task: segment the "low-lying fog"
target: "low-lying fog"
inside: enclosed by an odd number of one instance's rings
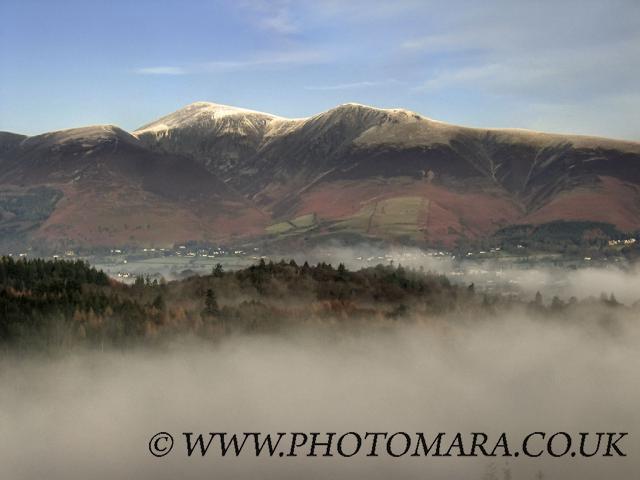
[[[547,303],[556,295],[565,300],[574,297],[581,299],[591,296],[599,298],[603,292],[608,296],[613,292],[618,301],[630,305],[640,300],[640,268],[631,266],[624,262],[611,261],[591,267],[588,261],[575,261],[579,268],[566,268],[567,262],[560,262],[565,266],[554,266],[554,256],[540,260],[498,256],[494,259],[470,257],[457,259],[446,252],[429,251],[408,247],[384,248],[362,243],[352,248],[339,245],[318,247],[304,252],[269,256],[264,259],[274,261],[294,259],[301,264],[307,261],[311,264],[326,262],[336,266],[343,262],[351,271],[382,264],[391,264],[444,274],[453,282],[467,285],[474,283],[477,290],[495,293],[511,293],[520,295],[524,299],[533,298],[537,291],[541,293]],[[121,281],[133,282],[135,275],[148,275],[173,280],[182,278],[186,275],[206,275],[210,273],[214,264],[221,261],[226,271],[236,270],[256,263],[261,258],[257,254],[244,257],[222,257],[218,259],[182,258],[161,259],[114,265],[95,265]],[[119,278],[117,273],[127,272],[128,278]]]
[[[301,331],[278,337],[264,336],[234,337],[214,345],[178,339],[168,350],[152,351],[70,353],[54,359],[4,357],[0,364],[0,471],[3,479],[90,479],[310,478],[549,479],[634,479],[640,468],[640,413],[640,323],[625,317],[615,330],[603,327],[596,316],[565,323],[533,321],[521,313],[505,318],[481,319],[471,324],[442,320],[380,332],[365,332],[339,335],[334,331]],[[186,458],[179,434],[184,431],[341,432],[452,432],[508,433],[512,448],[529,432],[630,432],[621,444],[629,457],[537,459],[399,457],[308,458],[198,457]],[[175,434],[177,444],[173,451],[164,458],[153,458],[147,449],[150,437],[161,430]]]
[[[68,352],[53,358],[0,356],[0,477],[8,479],[88,479],[312,478],[547,479],[632,479],[640,470],[640,320],[632,309],[610,309],[605,316],[595,308],[592,315],[567,321],[531,319],[523,312],[497,318],[480,318],[472,322],[446,318],[400,325],[390,331],[345,332],[306,329],[279,336],[239,336],[213,343],[178,338],[168,349],[113,352]],[[627,458],[459,458],[367,457],[363,454],[350,458],[257,458],[243,454],[240,458],[212,456],[186,458],[180,432],[202,432],[401,432],[447,433],[467,432],[508,433],[513,451],[529,432],[630,432],[622,442]],[[552,295],[584,297],[613,293],[627,307],[640,299],[640,274],[633,270],[595,269],[561,270],[493,268],[488,263],[481,268],[504,284],[517,285],[524,297],[542,291],[548,304]],[[165,458],[154,458],[147,449],[150,437],[161,430],[175,434],[176,446]],[[393,260],[408,266],[446,273],[453,270],[450,260],[422,257],[413,262],[403,253]],[[354,269],[357,252],[342,252],[335,257]],[[469,267],[457,281],[468,282],[476,273]]]
[[[525,262],[523,258],[507,257],[496,257],[496,259],[475,259],[471,257],[457,260],[445,252],[428,252],[415,248],[404,247],[392,248],[379,248],[367,245],[360,245],[352,248],[339,247],[329,248],[318,248],[293,257],[298,261],[303,262],[307,259],[310,263],[325,262],[335,265],[342,262],[350,269],[355,270],[368,266],[391,263],[409,268],[422,269],[447,275],[452,282],[467,284],[474,283],[479,289],[500,293],[518,293],[524,298],[533,297],[538,291],[549,300],[556,295],[565,300],[573,296],[580,299],[592,296],[598,298],[603,293],[609,294],[614,293],[618,301],[627,304],[632,304],[640,300],[640,268],[612,260],[609,264],[602,264],[591,267],[587,266],[590,261],[558,262],[565,265],[574,263],[579,264],[578,269],[552,265],[559,258],[551,257],[537,261],[533,258]]]

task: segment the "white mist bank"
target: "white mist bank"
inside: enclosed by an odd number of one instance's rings
[[[351,270],[356,270],[369,266],[392,264],[446,275],[453,282],[467,285],[474,283],[478,288],[498,293],[518,293],[524,298],[533,298],[538,290],[545,298],[547,304],[555,294],[565,300],[573,296],[579,299],[594,297],[598,298],[603,293],[609,295],[613,293],[618,301],[630,305],[640,301],[640,266],[623,266],[613,263],[605,267],[585,267],[573,269],[558,267],[542,266],[540,262],[533,261],[528,265],[517,261],[484,259],[459,261],[444,252],[430,251],[409,247],[386,248],[364,244],[352,247],[336,246],[318,247],[304,253],[291,255],[300,262],[307,260],[311,263],[323,262],[330,263],[336,266],[341,263]]]
[[[364,243],[349,247],[330,244],[284,255],[275,255],[264,257],[266,261],[288,261],[292,259],[301,264],[306,261],[312,264],[323,262],[331,264],[336,268],[341,262],[350,270],[355,271],[380,264],[398,266],[442,274],[448,277],[451,282],[463,285],[474,283],[477,291],[518,295],[523,299],[533,299],[538,291],[543,295],[545,304],[549,304],[553,296],[558,296],[565,301],[572,297],[583,299],[590,297],[599,298],[603,292],[608,296],[613,293],[619,302],[630,305],[640,301],[640,265],[630,265],[613,262],[608,266],[584,267],[573,269],[549,266],[549,262],[543,263],[534,261],[528,264],[507,259],[456,259],[446,252],[430,251],[408,246],[384,247]],[[95,265],[120,281],[133,282],[135,275],[149,275],[154,278],[163,277],[168,280],[184,279],[184,274],[209,275],[215,263],[210,259],[200,260],[196,259],[184,259],[132,262],[125,265]],[[220,259],[225,270],[231,271],[247,267],[258,262],[260,258],[257,254],[245,257],[227,257]],[[117,272],[127,271],[132,276],[127,279],[117,278]]]
[[[334,331],[302,331],[285,336],[241,336],[213,344],[191,341],[176,343],[167,350],[69,354],[53,360],[3,358],[0,364],[0,461],[3,479],[84,479],[325,478],[381,479],[396,478],[464,479],[504,478],[503,469],[508,469],[512,480],[533,479],[540,470],[546,479],[631,479],[640,469],[640,375],[640,322],[625,317],[613,334],[589,318],[565,323],[534,321],[520,315],[461,324],[451,320],[404,327],[385,333],[338,334]],[[164,458],[154,458],[148,451],[148,440],[159,431],[173,432],[177,442],[181,432],[314,432],[383,431],[394,432],[486,432],[492,436],[504,431],[515,444],[529,432],[631,432],[623,443],[627,458],[503,458],[366,458],[255,458],[249,455],[221,459],[217,456],[187,458],[180,446]],[[484,477],[492,468],[499,473],[497,477]]]

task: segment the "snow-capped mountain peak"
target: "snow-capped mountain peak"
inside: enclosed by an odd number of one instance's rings
[[[145,133],[161,132],[176,128],[195,127],[201,126],[209,128],[214,123],[222,121],[229,127],[233,122],[239,122],[238,128],[243,124],[256,126],[265,125],[274,121],[287,121],[285,118],[263,112],[209,102],[200,101],[188,105],[172,113],[142,127],[135,131],[137,135]]]

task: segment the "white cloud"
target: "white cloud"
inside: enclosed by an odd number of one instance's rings
[[[159,66],[155,67],[149,67],[134,69],[135,73],[142,75],[184,75],[188,73],[185,69],[181,67],[169,66]]]
[[[311,50],[294,50],[296,51],[274,52],[266,52],[247,59],[234,61],[215,61],[203,63],[196,65],[194,71],[218,72],[282,67],[323,63],[329,60],[330,56],[323,52]]]
[[[439,90],[453,88],[466,88],[479,93],[488,93],[496,95],[514,95],[539,101],[565,101],[576,98],[587,99],[602,96],[606,97],[624,92],[630,93],[637,92],[636,80],[640,75],[640,64],[631,59],[640,58],[640,37],[586,48],[568,47],[559,47],[552,50],[531,50],[525,54],[518,49],[512,51],[508,48],[495,48],[457,65],[442,67],[433,71],[418,89],[427,90]]]
[[[306,6],[314,17],[319,18],[325,21],[328,19],[338,20],[353,23],[369,22],[373,20],[380,20],[387,21],[392,18],[402,17],[415,14],[430,8],[435,2],[432,0],[402,0],[373,2],[369,0],[314,0],[307,2]]]
[[[401,47],[406,50],[412,51],[429,52],[447,52],[455,50],[476,49],[489,47],[495,38],[500,35],[503,39],[506,32],[502,31],[498,32],[496,27],[492,28],[486,27],[467,29],[460,31],[441,33],[437,33],[406,40],[401,43]]]
[[[271,15],[265,17],[260,21],[260,25],[264,28],[280,34],[286,35],[296,33],[299,31],[299,26],[292,20],[291,15],[288,10],[282,9]]]
[[[248,11],[254,22],[262,29],[281,35],[290,35],[300,32],[300,26],[293,16],[291,3],[287,0],[245,0],[240,2],[241,7]]]
[[[402,82],[392,79],[388,80],[374,81],[365,81],[349,83],[337,84],[331,85],[327,85],[305,86],[305,90],[322,91],[341,90],[345,90],[365,88],[382,86],[392,84],[397,84]]]
[[[296,51],[273,52],[266,52],[249,58],[238,60],[219,60],[180,66],[163,66],[138,68],[133,71],[138,74],[155,75],[175,75],[219,73],[247,70],[252,70],[276,68],[286,68],[296,66],[324,63],[330,61],[331,56],[323,52],[311,50],[294,50]]]
[[[527,113],[530,128],[540,130],[551,130],[563,133],[575,133],[616,138],[640,140],[640,94],[612,94],[614,95],[600,97],[589,101],[537,103],[529,106]]]

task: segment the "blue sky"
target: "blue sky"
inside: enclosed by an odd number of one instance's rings
[[[307,116],[346,102],[411,109],[431,118],[470,126],[527,128],[640,140],[640,3],[636,0],[568,0],[525,2],[501,0],[470,1],[401,0],[389,1],[337,0],[242,0],[232,1],[210,0],[0,0],[0,129],[30,134],[89,124],[113,123],[130,130],[194,101],[203,100],[245,107],[291,117]]]

